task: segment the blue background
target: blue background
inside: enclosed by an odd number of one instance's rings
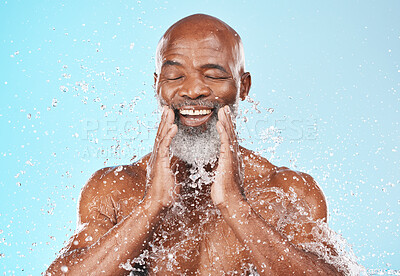
[[[106,3],[95,1],[0,1],[0,132],[1,199],[0,204],[0,270],[6,275],[39,275],[51,262],[76,227],[76,207],[80,190],[92,173],[101,167],[130,163],[151,150],[159,115],[153,91],[154,53],[159,38],[170,25],[184,16],[200,12],[219,17],[237,30],[244,42],[247,70],[252,73],[253,81],[250,100],[242,104],[239,128],[244,145],[261,153],[274,163],[310,173],[325,191],[329,206],[331,227],[348,240],[362,265],[369,269],[380,269],[385,273],[400,269],[400,167],[399,85],[400,79],[400,1],[240,1],[110,1]]]

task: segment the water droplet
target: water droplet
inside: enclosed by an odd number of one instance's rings
[[[64,93],[65,93],[69,91],[68,87],[62,85],[62,86],[59,87],[60,90]]]
[[[29,112],[27,115],[28,120],[29,119],[31,119],[31,114]]]
[[[68,272],[68,267],[66,266],[62,266],[61,269],[62,272],[64,273]]]
[[[56,107],[58,102],[56,98],[53,98],[52,102],[52,106],[55,107]]]

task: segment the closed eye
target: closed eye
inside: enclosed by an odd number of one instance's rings
[[[178,80],[184,77],[182,76],[178,76],[180,77],[168,78],[166,79],[168,80]]]
[[[205,77],[211,79],[218,80],[222,80],[229,79],[229,77],[219,77],[206,75]]]

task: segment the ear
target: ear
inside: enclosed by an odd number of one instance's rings
[[[251,76],[249,72],[244,72],[241,77],[240,88],[240,95],[239,95],[242,101],[245,100],[249,93],[251,85]]]
[[[154,75],[154,82],[153,87],[155,90],[156,87],[158,76],[154,71],[153,77]]]

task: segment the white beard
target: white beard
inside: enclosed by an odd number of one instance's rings
[[[200,105],[212,107],[214,108],[214,112],[209,120],[204,127],[189,127],[182,124],[179,119],[179,114],[175,114],[175,123],[178,127],[177,133],[171,143],[170,152],[181,160],[197,168],[202,167],[208,164],[213,164],[218,159],[220,150],[220,138],[216,126],[218,119],[218,113],[220,106],[217,104],[199,100],[191,100],[180,104],[182,105]],[[235,104],[229,105],[232,116],[232,121],[236,118],[238,110],[238,100]],[[167,104],[159,97],[157,97],[160,107]],[[179,106],[172,106],[173,110],[176,111]]]
[[[170,149],[172,154],[181,160],[195,167],[202,167],[211,163],[215,163],[219,155],[220,145],[221,145],[219,135],[216,128],[216,124],[218,120],[217,116],[217,112],[215,112],[206,124],[206,128],[205,130],[201,127],[189,127],[182,124],[179,119],[175,119],[175,122],[178,126],[178,131],[172,141]]]

